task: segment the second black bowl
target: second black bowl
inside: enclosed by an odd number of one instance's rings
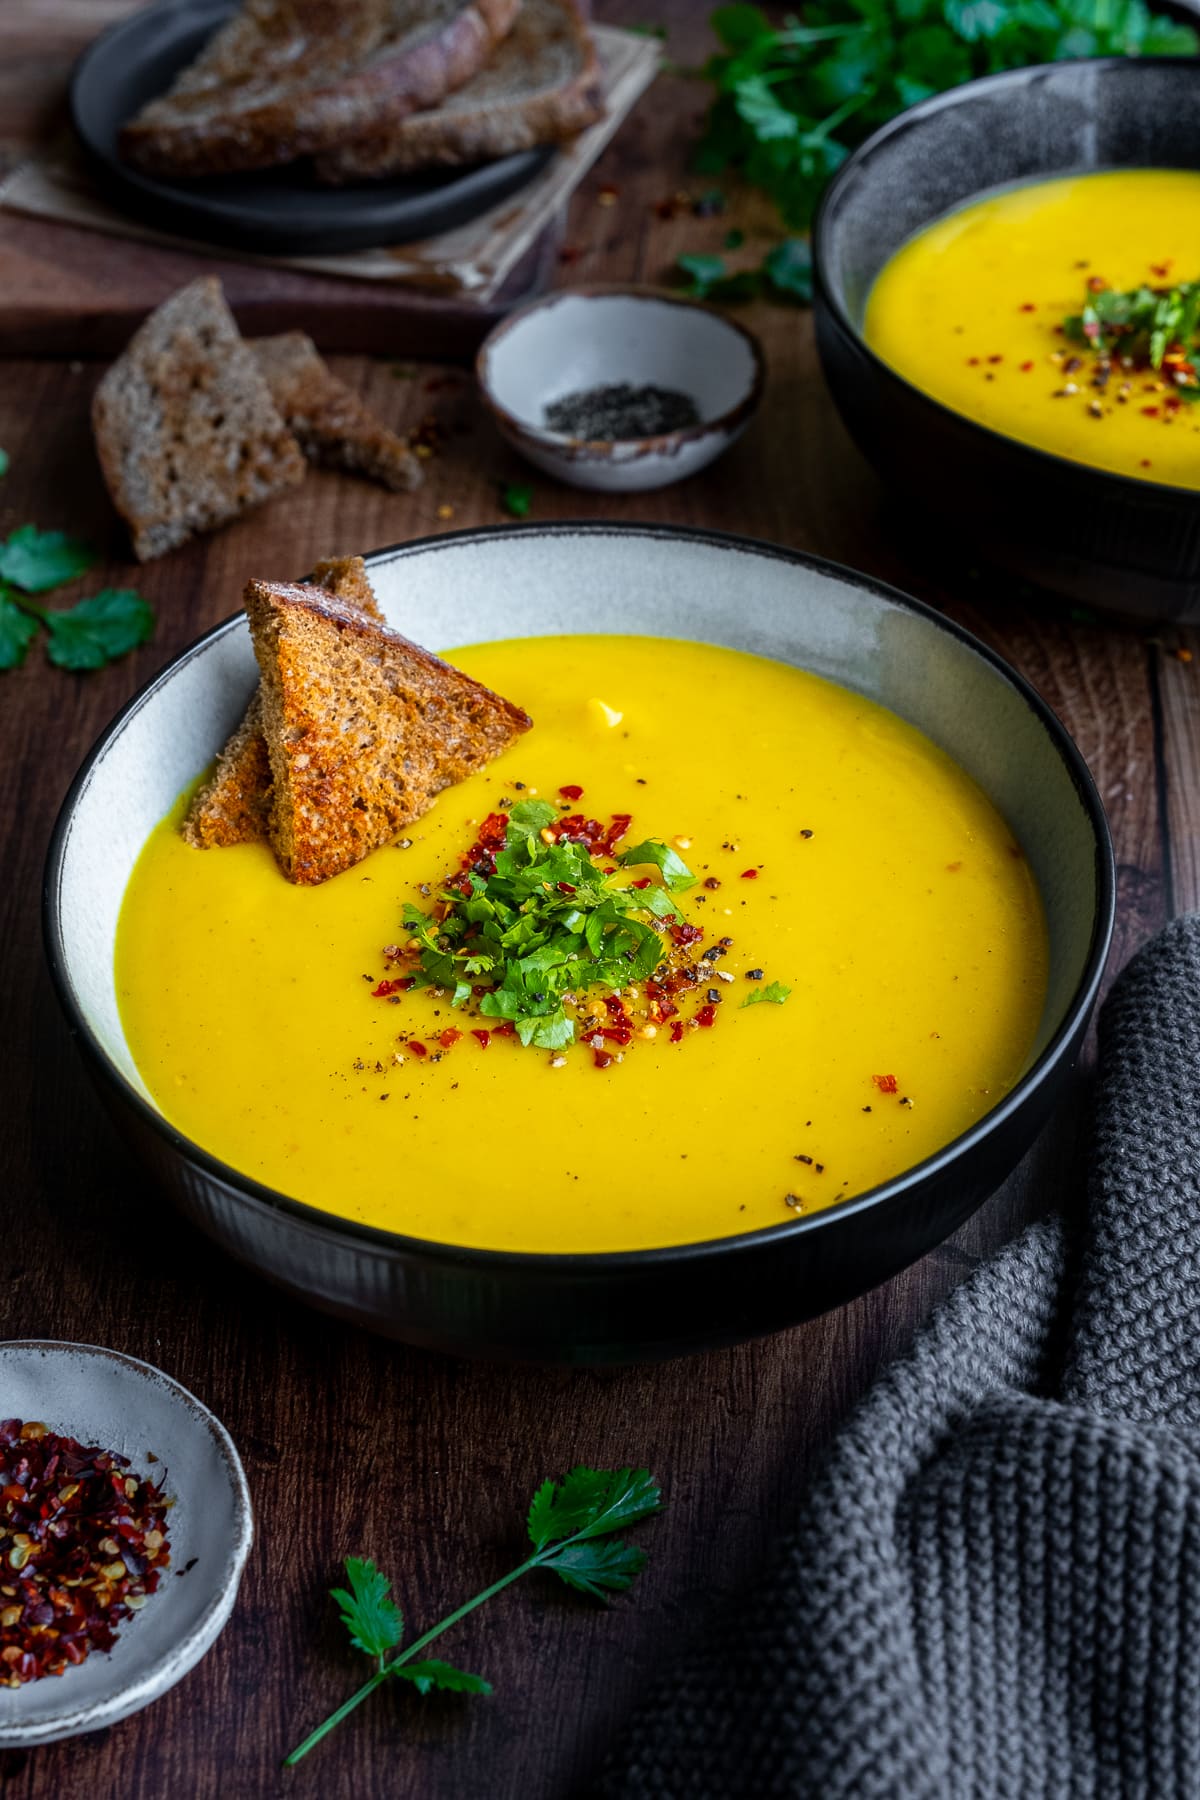
[[[888,485],[909,505],[936,517],[940,531],[1000,565],[1079,600],[1128,614],[1200,622],[1200,493],[1122,476],[1049,454],[988,429],[926,395],[885,364],[865,343],[861,329],[870,287],[891,256],[921,228],[986,190],[1072,172],[1127,167],[1200,168],[1200,61],[1188,58],[1080,60],[1017,70],[963,85],[910,109],[876,133],[847,161],[826,193],[814,229],[816,329],[821,361],[833,395],[851,433]]]

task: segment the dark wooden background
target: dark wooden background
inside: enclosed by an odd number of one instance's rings
[[[320,556],[498,520],[498,483],[527,476],[480,416],[464,374],[428,367],[400,376],[385,362],[343,357],[336,366],[396,426],[436,411],[450,430],[423,493],[407,498],[332,474],[143,571],[133,567],[97,475],[87,410],[99,364],[0,360],[0,441],[13,463],[0,485],[0,531],[29,520],[82,533],[104,548],[105,565],[63,598],[107,584],[138,584],[159,609],[155,641],[103,673],[76,677],[51,669],[36,649],[21,672],[0,676],[0,816],[5,834],[0,891],[0,1193],[0,1333],[97,1341],[160,1364],[213,1405],[241,1447],[257,1512],[257,1540],[234,1618],[211,1655],[159,1704],[106,1733],[29,1753],[0,1752],[0,1790],[10,1800],[122,1794],[124,1800],[303,1794],[339,1800],[542,1800],[575,1792],[648,1682],[744,1583],[792,1512],[808,1466],[884,1360],[903,1350],[932,1304],[1036,1211],[1074,1197],[1079,1107],[1065,1110],[1019,1173],[957,1237],[893,1283],[827,1319],[742,1348],[657,1367],[598,1372],[471,1366],[379,1342],[282,1299],[179,1224],[102,1116],[59,1015],[43,965],[38,918],[42,862],[55,811],[86,748],[127,696],[194,636],[233,610],[249,575],[294,576]],[[885,577],[935,603],[1002,650],[1037,686],[1080,742],[1108,807],[1120,869],[1120,913],[1112,971],[1171,914],[1200,898],[1200,841],[1195,793],[1200,718],[1194,636],[1100,623],[963,567],[937,572],[926,533],[888,515],[880,489],[845,437],[821,383],[806,313],[757,304],[742,313],[765,340],[770,372],[765,410],[740,446],[708,473],[656,495],[592,499],[536,478],[533,516],[647,519],[731,529],[828,555]],[[662,1480],[670,1510],[640,1534],[652,1560],[634,1595],[605,1613],[549,1584],[528,1581],[462,1626],[441,1648],[495,1682],[494,1698],[464,1702],[383,1691],[297,1772],[280,1772],[280,1757],[357,1682],[325,1592],[346,1552],[374,1555],[392,1575],[415,1628],[429,1623],[521,1556],[521,1513],[540,1478],[578,1462],[646,1462]],[[760,202],[734,194],[725,219],[660,218],[663,197],[706,185],[687,175],[687,147],[704,106],[701,88],[665,74],[575,200],[559,280],[663,280],[680,250],[717,249],[735,219],[760,255],[770,221]],[[55,129],[71,56],[130,0],[6,0],[0,12],[0,159]],[[707,48],[699,6],[662,0],[647,11],[672,24],[669,53],[691,63]],[[71,249],[97,291],[132,281],[126,250],[98,237]],[[0,214],[0,287],[27,255]],[[641,0],[608,0],[597,10],[615,23],[646,22]]]

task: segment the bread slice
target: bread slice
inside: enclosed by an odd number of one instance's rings
[[[143,170],[167,178],[184,178],[275,166],[330,149],[347,140],[368,140],[409,111],[434,106],[482,68],[516,19],[521,0],[246,0],[236,17],[219,30],[174,85],[121,128],[119,154]]]
[[[257,687],[243,719],[221,752],[213,776],[194,796],[181,828],[183,837],[196,848],[226,847],[269,837],[272,784],[270,761],[264,734],[261,693]],[[337,557],[318,562],[309,580],[379,623],[383,621],[361,557]]]
[[[422,466],[403,440],[385,427],[367,408],[354,390],[334,376],[306,334],[296,331],[250,343],[279,412],[311,462],[368,476],[397,491],[412,491],[422,483]]]
[[[346,144],[324,154],[316,161],[319,178],[332,184],[441,166],[472,164],[544,144],[564,141],[599,120],[605,111],[600,67],[592,38],[573,0],[524,0],[516,25],[481,72],[434,109],[413,113],[366,140]]]
[[[244,595],[262,678],[263,720],[275,789],[270,836],[282,869],[292,882],[314,885],[350,867],[424,813],[441,790],[464,779],[506,749],[532,722],[521,710],[405,638],[365,618],[361,611],[312,588],[250,581]]]
[[[307,466],[303,454],[281,419],[254,356],[242,340],[216,279],[207,276],[185,286],[149,316],[99,383],[92,405],[92,424],[102,472],[116,508],[129,525],[135,554],[142,562],[155,558],[199,532],[220,525],[302,481]]]

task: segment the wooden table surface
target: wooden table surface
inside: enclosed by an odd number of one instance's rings
[[[12,463],[0,487],[0,531],[30,520],[84,534],[104,550],[104,564],[63,599],[106,585],[138,585],[159,609],[155,641],[100,674],[69,676],[32,653],[23,671],[0,676],[0,810],[5,832],[0,907],[2,974],[0,1332],[101,1342],[163,1366],[216,1409],[242,1451],[257,1513],[257,1539],[233,1620],[208,1658],[155,1707],[105,1733],[30,1752],[0,1751],[5,1800],[120,1794],[124,1800],[311,1793],[325,1800],[541,1800],[577,1792],[644,1686],[745,1582],[794,1508],[807,1468],[883,1361],[903,1350],[932,1304],[1039,1209],[1075,1197],[1078,1106],[1065,1108],[1017,1175],[955,1238],[892,1283],[832,1316],[759,1343],[667,1365],[606,1372],[470,1366],[378,1341],[281,1298],[178,1222],[101,1114],[51,992],[40,945],[39,887],[48,834],[69,780],[95,736],[131,693],[197,634],[233,610],[248,576],[294,576],[321,556],[499,520],[498,483],[527,476],[480,415],[465,375],[343,357],[336,366],[391,423],[404,427],[435,411],[449,432],[423,492],[409,498],[332,474],[142,571],[131,564],[92,455],[87,408],[99,367],[65,362],[0,361],[0,440]],[[536,478],[533,517],[648,520],[742,532],[842,560],[919,594],[999,648],[1040,690],[1080,743],[1108,808],[1120,870],[1118,927],[1110,974],[1172,913],[1200,902],[1200,837],[1194,794],[1200,736],[1199,667],[1187,636],[1103,623],[969,569],[939,570],[930,562],[931,534],[889,515],[880,488],[845,436],[822,385],[806,313],[764,304],[742,310],[767,347],[769,379],[763,414],[729,457],[681,487],[650,495],[593,499]],[[325,1592],[346,1553],[373,1554],[392,1575],[414,1626],[430,1622],[520,1558],[522,1512],[537,1482],[576,1463],[644,1462],[662,1479],[670,1510],[640,1534],[652,1560],[634,1595],[605,1612],[536,1580],[518,1586],[446,1639],[445,1653],[492,1678],[494,1697],[464,1702],[383,1691],[298,1771],[280,1772],[280,1757],[357,1682]],[[725,219],[660,218],[656,204],[679,187],[701,192],[685,161],[703,90],[675,74],[663,76],[576,198],[560,280],[663,280],[680,250],[716,249],[735,218],[761,253],[770,219],[760,202],[733,194]],[[0,86],[7,153],[53,127],[70,56],[129,0],[7,0],[0,21]],[[706,48],[697,8],[671,0],[671,55],[690,62]],[[616,23],[644,18],[640,0],[613,0],[597,9]]]

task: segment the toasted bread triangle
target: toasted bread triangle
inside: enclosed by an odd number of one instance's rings
[[[439,792],[475,772],[508,747],[532,723],[526,713],[399,634],[366,618],[360,610],[314,588],[250,581],[244,595],[262,678],[263,725],[274,784],[271,836],[278,860],[290,881],[314,885],[350,867],[426,812]]]
[[[221,752],[212,777],[194,796],[181,828],[184,838],[196,848],[226,847],[269,837],[272,790],[271,767],[263,730],[260,692],[256,687],[243,718]],[[309,581],[383,622],[361,556],[324,558],[314,569]]]

